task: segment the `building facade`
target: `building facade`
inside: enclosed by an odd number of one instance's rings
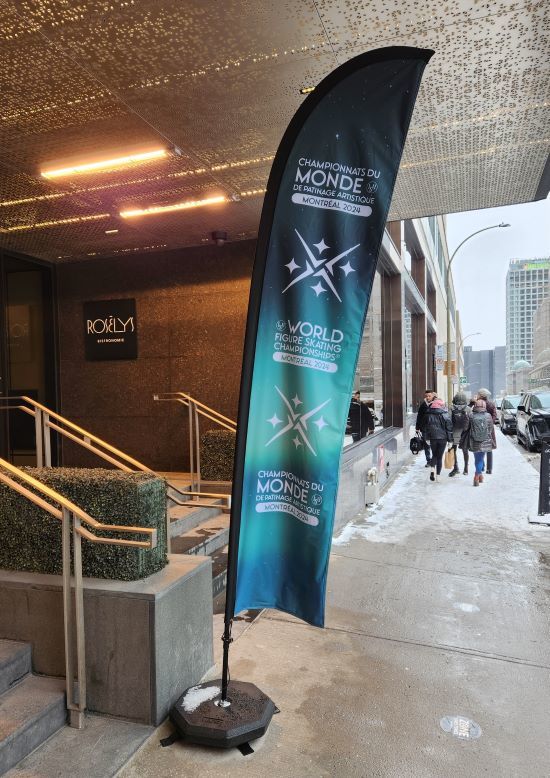
[[[0,259],[3,293],[0,305],[9,324],[0,343],[4,394],[29,396],[157,471],[185,471],[189,469],[188,416],[180,404],[155,402],[154,396],[170,392],[186,392],[227,417],[236,418],[250,279],[256,246],[255,239],[213,245],[62,263],[55,265],[5,254]],[[434,360],[436,344],[445,341],[446,323],[445,273],[448,262],[444,217],[389,223],[383,239],[357,366],[355,385],[377,420],[374,433],[344,448],[341,492],[359,508],[365,472],[375,466],[380,482],[390,478],[408,453],[408,435],[426,387],[434,387],[445,397],[445,379]],[[88,310],[105,310],[92,326],[103,326],[101,316],[111,317],[120,306],[133,312],[134,352],[109,360],[94,359],[86,349]],[[35,462],[33,422],[10,412],[0,414],[0,454],[20,465]],[[66,439],[54,440],[53,460],[67,466],[98,466],[94,454]]]
[[[550,296],[550,257],[523,260],[517,259],[511,260],[506,279],[506,369],[507,373],[511,372],[518,361],[525,360],[531,365],[533,361],[533,315],[542,302]]]
[[[494,348],[493,369],[493,393],[495,397],[503,396],[506,392],[506,346],[499,346]]]
[[[537,308],[533,317],[533,362],[532,369],[529,374],[529,385],[533,388],[546,388],[550,387],[550,296]]]

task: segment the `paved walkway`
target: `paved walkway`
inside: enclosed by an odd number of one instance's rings
[[[281,709],[264,738],[254,744],[255,754],[244,758],[237,750],[222,753],[178,743],[162,750],[158,739],[172,730],[168,723],[159,729],[120,775],[124,778],[195,776],[305,777],[310,776],[409,778],[549,778],[550,770],[550,527],[528,525],[528,516],[536,517],[538,474],[499,432],[494,474],[474,490],[471,477],[449,478],[444,472],[439,483],[430,483],[423,459],[417,458],[393,485],[376,509],[356,518],[335,541],[331,560],[326,630],[315,629],[275,611],[266,611],[236,640],[232,652],[232,677],[255,682],[272,697]],[[441,729],[441,718],[458,715],[474,720],[482,729],[479,739],[459,739]]]

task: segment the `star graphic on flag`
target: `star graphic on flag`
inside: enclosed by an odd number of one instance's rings
[[[315,292],[317,297],[324,292],[325,292],[329,291],[323,287],[320,281],[319,283],[318,281],[317,285],[311,287]]]
[[[355,272],[354,268],[350,265],[349,260],[345,265],[341,266],[341,268],[344,272],[346,276],[347,277],[351,272]]]
[[[315,244],[313,244],[320,254],[322,254],[324,250],[328,249],[330,247],[325,243],[324,238],[319,243]]]
[[[319,419],[313,422],[318,428],[320,432],[324,427],[328,426],[327,422],[324,419],[322,415]]]
[[[275,388],[285,407],[287,420],[285,426],[283,427],[271,437],[265,445],[268,446],[276,440],[288,433],[293,434],[292,441],[297,449],[301,446],[307,447],[315,457],[317,454],[309,438],[310,432],[308,427],[308,423],[312,417],[317,416],[322,409],[330,402],[330,398],[312,409],[308,411],[298,411],[297,408],[305,403],[296,395],[292,400],[287,398],[276,385]],[[317,426],[319,433],[326,427],[329,426],[321,415],[311,423]],[[266,422],[272,424],[274,430],[279,423],[285,423],[274,413],[271,419]]]
[[[298,265],[293,258],[290,263],[285,265],[293,276],[290,282],[283,290],[283,294],[300,281],[310,278],[318,279],[317,285],[310,285],[318,298],[323,292],[331,292],[341,303],[342,300],[334,283],[335,268],[339,268],[344,271],[346,278],[352,272],[356,272],[348,260],[344,266],[339,263],[361,245],[357,244],[333,257],[321,257],[321,254],[330,248],[322,237],[321,242],[312,244],[319,254],[319,259],[315,256],[314,252],[306,242],[300,233],[294,229],[306,253],[304,270],[302,265]],[[300,271],[297,275],[294,271]]]

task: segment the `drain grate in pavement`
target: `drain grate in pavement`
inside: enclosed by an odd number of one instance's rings
[[[440,727],[446,732],[460,739],[476,739],[480,737],[482,733],[481,727],[477,723],[472,720],[462,716],[446,716],[440,719]]]

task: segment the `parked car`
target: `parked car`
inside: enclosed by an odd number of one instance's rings
[[[494,401],[496,409],[496,417],[495,424],[499,425],[500,423],[500,413],[502,401],[503,397],[499,397],[494,399]]]
[[[502,400],[500,408],[497,412],[500,422],[500,427],[504,435],[505,434],[516,434],[516,418],[517,408],[521,401],[522,397],[521,395],[506,395]]]
[[[550,434],[550,390],[524,394],[518,407],[516,416],[517,424],[517,440],[531,451],[542,449],[542,436]]]

